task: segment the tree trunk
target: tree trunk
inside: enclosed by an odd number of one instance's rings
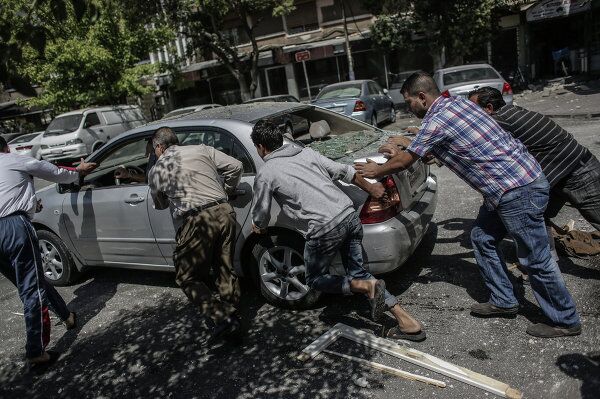
[[[253,90],[251,90],[249,85],[248,84],[246,77],[243,73],[240,72],[235,76],[239,86],[242,102],[244,102],[249,100],[253,98]]]
[[[445,61],[445,48],[443,45],[441,48],[437,49],[432,49],[431,53],[429,54],[431,55],[433,59],[433,63],[434,71],[435,71],[444,67]]]

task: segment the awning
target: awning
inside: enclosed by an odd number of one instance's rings
[[[309,49],[327,46],[333,46],[343,44],[345,43],[344,35],[343,36],[330,39],[317,41],[298,44],[283,46],[283,52],[293,52],[301,50]],[[362,32],[349,35],[349,42],[363,40],[370,37],[370,32],[371,31],[367,30]]]

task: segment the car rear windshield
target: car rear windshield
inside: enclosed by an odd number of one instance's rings
[[[186,114],[193,112],[194,112],[194,109],[184,108],[186,109],[177,109],[172,111],[168,113],[164,116],[165,118],[170,117]]]
[[[30,141],[34,139],[39,133],[35,133],[31,134],[27,134],[19,137],[11,141],[9,144],[16,144],[25,143]]]
[[[448,72],[444,73],[443,78],[443,82],[445,86],[474,81],[477,81],[489,79],[497,79],[501,77],[491,68],[474,68],[470,69]]]
[[[324,88],[318,95],[317,99],[328,99],[339,98],[356,97],[360,96],[361,92],[361,84],[357,84],[355,85],[351,85],[339,87]]]
[[[52,135],[56,135],[73,132],[79,128],[83,115],[81,114],[77,114],[75,115],[71,115],[60,117],[55,118],[50,124],[45,131],[46,136]]]

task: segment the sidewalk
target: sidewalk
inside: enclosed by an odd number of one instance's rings
[[[600,80],[581,81],[581,80],[570,83],[564,83],[564,79],[558,79],[546,85],[545,87],[537,86],[535,91],[527,90],[514,96],[514,104],[525,108],[529,110],[536,111],[554,118],[589,118],[600,117]]]

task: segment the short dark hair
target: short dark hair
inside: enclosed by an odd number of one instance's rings
[[[487,86],[485,86],[472,91],[468,93],[468,99],[475,95],[477,96],[477,103],[480,107],[485,108],[490,103],[493,107],[494,111],[498,110],[506,104],[500,91],[497,89]]]
[[[410,96],[414,96],[421,92],[427,93],[436,96],[440,95],[440,92],[435,82],[431,76],[427,73],[422,71],[418,71],[409,76],[405,81],[400,91],[402,94],[406,94]]]
[[[254,126],[251,134],[251,138],[253,142],[256,146],[261,145],[265,147],[269,151],[273,151],[279,148],[283,145],[283,134],[280,128],[270,121],[266,120],[259,120]]]
[[[163,145],[166,149],[173,145],[178,145],[179,141],[177,135],[168,127],[159,127],[155,132],[153,136],[152,141],[153,147],[156,147],[158,145]]]
[[[1,137],[0,135],[0,151],[4,151],[8,146],[7,142],[4,137]]]

